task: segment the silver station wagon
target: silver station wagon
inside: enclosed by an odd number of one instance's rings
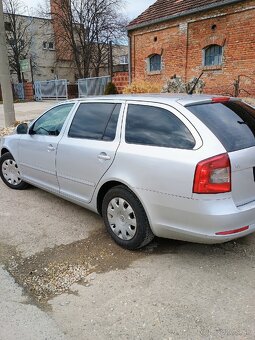
[[[110,96],[67,101],[56,105],[30,124],[20,124],[13,135],[3,138],[1,144],[0,175],[5,184],[13,189],[24,189],[31,184],[78,204],[102,215],[106,227],[111,236],[120,246],[130,249],[136,249],[149,243],[155,236],[195,242],[210,243],[224,242],[255,232],[255,110],[241,101],[228,97],[206,96],[130,95],[128,96]]]

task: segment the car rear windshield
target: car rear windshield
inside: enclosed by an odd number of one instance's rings
[[[186,107],[209,128],[223,145],[228,152],[235,151],[255,146],[255,109],[239,101],[230,101],[222,103],[215,103],[197,104]]]

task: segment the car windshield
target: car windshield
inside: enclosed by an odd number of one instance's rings
[[[230,101],[222,103],[213,103],[199,104],[187,106],[188,109],[208,127],[225,147],[226,151],[231,152],[255,146],[255,109],[239,101]]]

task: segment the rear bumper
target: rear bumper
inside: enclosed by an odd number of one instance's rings
[[[174,239],[179,240],[190,242],[200,243],[207,244],[212,244],[223,243],[239,238],[246,236],[254,232],[255,232],[255,224],[251,226],[250,226],[248,230],[237,233],[231,235],[225,236],[201,233],[190,232],[190,231],[171,228],[167,226],[161,226],[163,225],[157,227],[158,234],[157,236],[164,238]]]
[[[167,195],[159,193],[145,191],[141,190],[139,194],[147,213],[153,233],[157,236],[161,237],[208,244],[221,243],[245,236],[255,232],[255,201],[241,207],[237,208],[234,203],[230,194],[223,196],[215,196],[207,199],[195,198],[189,198]],[[216,233],[238,229],[249,225],[249,229],[228,235],[216,235]]]

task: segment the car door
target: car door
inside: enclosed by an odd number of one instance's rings
[[[68,115],[75,103],[68,103],[66,104],[59,105],[49,110],[34,122],[27,134],[21,136],[19,144],[19,165],[21,170],[22,178],[26,181],[36,185],[41,186],[53,192],[59,192],[59,186],[57,181],[55,161],[57,146],[62,136],[63,132],[61,131]]]
[[[169,199],[175,199],[180,196],[187,197],[192,195],[192,187],[194,172],[194,157],[196,157],[194,150],[198,149],[202,144],[201,139],[197,132],[190,122],[179,112],[174,108],[164,104],[154,103],[133,102],[127,102],[126,119],[123,124],[125,132],[122,136],[122,141],[119,148],[112,171],[117,173],[116,177],[121,176],[122,180],[127,183],[137,191],[148,192],[156,192],[169,195]]]
[[[64,135],[59,144],[56,161],[57,175],[61,194],[71,199],[85,204],[90,202],[94,191],[98,182],[113,162],[120,139],[120,121],[121,117],[120,112],[123,105],[119,102],[88,102],[80,104],[70,125],[68,133]]]

